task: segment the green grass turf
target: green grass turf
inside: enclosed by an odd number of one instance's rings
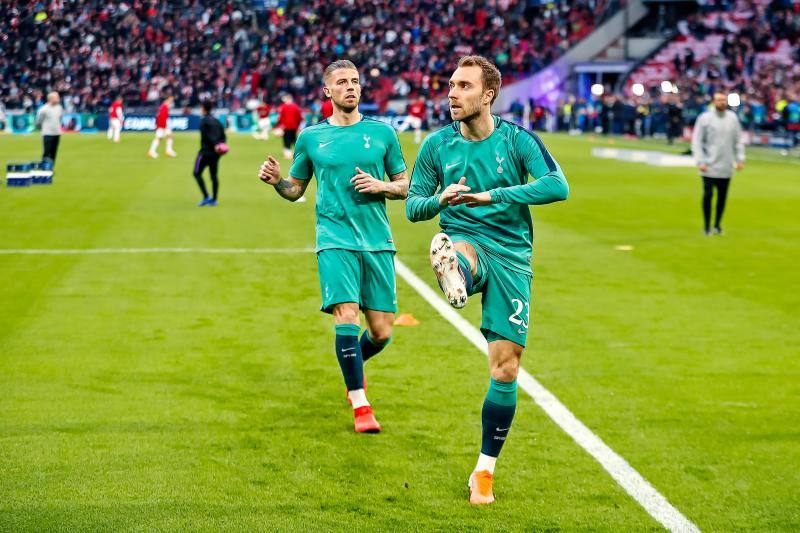
[[[466,503],[465,481],[478,453],[480,408],[488,378],[485,359],[406,284],[398,281],[400,308],[421,320],[419,327],[397,329],[392,347],[368,364],[369,393],[385,432],[375,436],[354,435],[334,353],[332,319],[318,312],[319,290],[313,254],[0,256],[0,530],[184,529],[271,530],[652,530],[660,527],[522,392],[513,432],[498,464],[495,506],[476,510]],[[732,185],[723,238],[700,236],[699,181],[692,169],[667,169],[591,158],[590,148],[608,140],[544,136],[569,178],[572,195],[567,203],[534,208],[535,227],[533,329],[523,363],[582,420],[704,531],[800,529],[800,381],[797,281],[800,185],[794,165],[753,160]],[[213,247],[305,248],[313,245],[313,202],[290,205],[253,177],[265,153],[279,153],[279,143],[232,135],[232,152],[221,161],[221,206],[196,209],[199,196],[190,173],[199,140],[192,134],[176,136],[177,159],[146,159],[150,135],[127,134],[117,146],[99,136],[64,136],[54,186],[0,190],[0,248]],[[426,251],[435,224],[408,224],[400,202],[389,207],[401,259],[431,283]],[[41,148],[37,137],[1,137],[1,160],[35,158]],[[478,325],[480,304],[473,300],[463,314]],[[410,165],[417,148],[403,136],[405,155]]]

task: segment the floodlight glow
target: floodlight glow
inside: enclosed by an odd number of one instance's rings
[[[602,96],[604,92],[604,88],[602,84],[593,84],[591,87],[591,93],[596,96]]]
[[[645,90],[643,84],[639,83],[635,83],[632,87],[632,91],[635,96],[641,96],[644,94]]]
[[[741,104],[740,95],[737,93],[730,93],[727,97],[727,101],[729,106],[732,107],[737,107]]]
[[[668,93],[672,92],[672,88],[673,86],[671,82],[666,80],[661,82],[661,89],[663,93]]]

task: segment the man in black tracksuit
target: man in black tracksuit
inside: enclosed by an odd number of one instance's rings
[[[223,125],[211,113],[213,106],[210,101],[203,101],[202,106],[203,117],[200,122],[201,144],[194,166],[194,177],[203,195],[203,199],[197,206],[217,206],[217,201],[219,184],[218,179],[218,164],[222,153],[218,152],[218,145],[227,141]],[[202,176],[205,167],[209,168],[212,185],[212,196],[209,195]]]

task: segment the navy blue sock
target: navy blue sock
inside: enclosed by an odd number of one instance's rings
[[[517,400],[517,381],[509,382],[500,382],[490,377],[490,386],[485,399],[482,410],[482,439],[481,454],[493,457],[498,457],[510,429],[514,417]]]
[[[381,344],[374,341],[369,334],[368,330],[365,329],[360,339],[360,345],[363,361],[365,362],[380,352],[392,341],[390,337],[385,343]]]
[[[456,251],[456,253],[459,265],[459,270],[464,277],[465,281],[465,286],[467,294],[470,295],[472,294],[473,279],[470,266],[468,259],[460,252]]]
[[[363,362],[361,350],[358,339],[358,335],[360,332],[360,327],[354,324],[335,324],[336,338],[336,354],[342,373],[348,391],[362,389],[363,387]]]

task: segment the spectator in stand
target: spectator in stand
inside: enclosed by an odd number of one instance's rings
[[[447,92],[447,80],[439,75],[454,66],[449,63],[469,46],[471,51],[495,59],[506,81],[529,75],[555,60],[620,6],[610,0],[585,0],[549,5],[520,0],[505,0],[495,3],[459,2],[454,9],[432,9],[428,0],[354,2],[347,0],[290,2],[286,8],[254,9],[261,3],[248,0],[181,0],[173,2],[96,0],[91,2],[55,2],[36,3],[25,0],[6,0],[0,8],[0,72],[0,97],[9,107],[20,108],[27,95],[52,89],[69,90],[76,98],[78,111],[103,112],[111,102],[109,95],[119,93],[130,107],[153,105],[167,88],[174,94],[178,107],[195,107],[206,97],[232,110],[243,106],[243,102],[265,90],[294,93],[302,106],[309,106],[317,97],[323,69],[332,59],[346,54],[371,74],[364,77],[365,90],[381,110],[397,87],[429,97],[439,97]],[[352,21],[353,32],[339,32],[340,20]]]

